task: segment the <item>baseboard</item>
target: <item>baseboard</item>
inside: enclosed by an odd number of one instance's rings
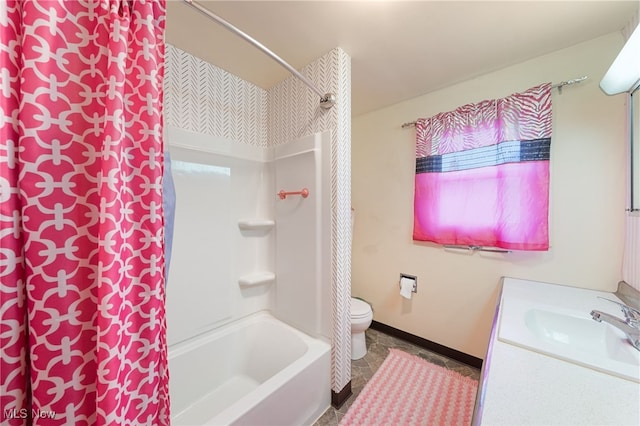
[[[379,322],[374,320],[369,328],[371,328],[406,341],[420,347],[450,358],[478,369],[482,369],[482,359],[478,358],[456,350],[431,341]]]
[[[352,394],[351,383],[351,379],[343,388],[339,393],[332,390],[331,400],[331,404],[335,409],[339,409],[347,400]]]

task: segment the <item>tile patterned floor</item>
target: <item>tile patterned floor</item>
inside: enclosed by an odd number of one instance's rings
[[[339,410],[330,407],[313,426],[336,426],[342,418],[365,385],[386,358],[389,348],[396,348],[425,359],[434,364],[439,365],[469,377],[479,380],[480,370],[430,351],[424,349],[402,340],[369,328],[366,332],[366,338],[368,351],[363,359],[352,361],[352,394]]]

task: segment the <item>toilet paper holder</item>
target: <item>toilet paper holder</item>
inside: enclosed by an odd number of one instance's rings
[[[412,293],[417,293],[417,276],[408,274],[400,273],[400,277],[398,283],[398,284],[401,289],[402,285],[402,279],[405,278],[409,279],[414,281],[412,291]]]

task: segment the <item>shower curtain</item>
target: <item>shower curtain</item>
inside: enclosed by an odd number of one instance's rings
[[[161,1],[103,0],[69,1],[0,1],[0,351],[0,424],[107,425],[119,424],[158,425],[169,424],[168,377],[165,323],[162,189],[163,161],[162,87],[164,75],[165,2]]]

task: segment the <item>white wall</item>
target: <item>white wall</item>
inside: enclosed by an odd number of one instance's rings
[[[620,278],[624,228],[624,172],[625,102],[621,97],[606,97],[597,85],[623,43],[621,34],[615,33],[547,55],[380,110],[353,118],[352,199],[356,214],[353,246],[352,293],[373,303],[375,320],[480,358],[485,354],[501,276],[511,276],[601,290],[614,291]],[[551,249],[544,253],[517,252],[506,255],[445,250],[433,244],[412,241],[415,131],[411,129],[400,129],[402,123],[453,109],[464,104],[506,96],[546,81],[555,83],[586,75],[589,80],[553,94],[553,131],[551,161],[550,215]],[[418,276],[418,292],[410,302],[399,297],[398,279],[401,272]]]
[[[299,191],[305,188],[310,192],[307,198],[296,195],[289,196],[284,199],[275,198],[276,240],[276,274],[277,278],[275,314],[280,319],[311,335],[322,335],[329,339],[332,335],[331,318],[327,313],[331,311],[330,242],[330,163],[328,154],[330,143],[330,135],[326,132],[305,137],[276,147],[274,155],[275,185],[277,191]]]
[[[240,144],[219,138],[170,127],[166,138],[171,155],[177,198],[173,252],[167,292],[168,338],[170,346],[262,310],[269,310],[282,320],[311,335],[331,338],[332,322],[327,313],[331,311],[330,242],[330,188],[329,133],[312,135],[269,149]],[[290,196],[283,200],[276,196],[277,190],[296,191],[303,187],[309,190],[309,197]],[[242,283],[264,273],[275,273],[275,279],[250,285]],[[242,223],[272,220],[276,226],[247,229]]]
[[[172,345],[255,312],[273,309],[275,301],[274,283],[269,282],[253,286],[240,286],[239,280],[248,275],[275,270],[275,234],[270,230],[240,230],[239,220],[274,219],[274,180],[271,150],[229,141],[172,127],[167,132],[166,141],[169,145],[177,197],[173,247],[167,290],[167,312],[168,344]]]

